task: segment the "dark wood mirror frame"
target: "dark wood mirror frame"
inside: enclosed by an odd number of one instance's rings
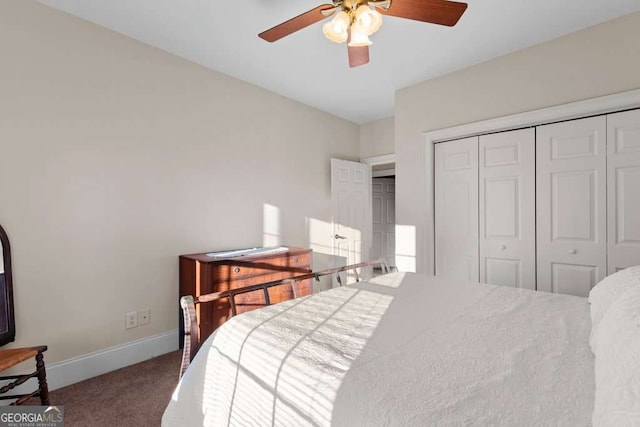
[[[0,346],[4,345],[15,340],[15,322],[13,300],[12,278],[11,257],[11,251],[8,237],[4,229],[0,225],[0,242],[2,249],[4,269],[4,273],[0,275]]]

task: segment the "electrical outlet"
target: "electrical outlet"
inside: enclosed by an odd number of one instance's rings
[[[135,311],[130,312],[126,313],[125,318],[125,329],[137,328],[138,324],[138,313]]]
[[[138,324],[141,325],[145,325],[150,323],[150,311],[149,307],[144,309],[140,309],[138,312]]]

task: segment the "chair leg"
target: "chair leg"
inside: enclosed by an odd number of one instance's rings
[[[36,356],[36,361],[37,375],[39,386],[39,393],[42,406],[43,405],[49,406],[50,403],[49,398],[48,384],[47,384],[45,364],[43,358],[42,352],[38,352]]]

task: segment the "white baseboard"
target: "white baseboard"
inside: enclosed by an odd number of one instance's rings
[[[45,351],[44,356],[49,390],[54,390],[109,372],[128,366],[174,351],[178,350],[178,329],[126,343],[92,353],[55,363],[46,363],[47,355]],[[15,394],[30,393],[38,387],[35,379],[31,379],[26,383],[17,387],[8,394]],[[1,399],[0,406],[8,405],[10,401]],[[178,377],[180,367],[176,365],[176,382]]]
[[[46,365],[48,386],[50,390],[54,390],[115,370],[134,364],[177,350],[178,346],[178,329],[168,332],[134,341],[63,361]],[[176,367],[176,377],[180,368]]]

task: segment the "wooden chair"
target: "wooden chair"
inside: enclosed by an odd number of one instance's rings
[[[43,352],[47,350],[47,346],[34,347],[0,350],[0,372],[10,368],[30,359],[35,357],[36,365],[36,370],[30,374],[0,376],[0,381],[12,380],[11,382],[1,387],[0,388],[0,400],[17,399],[10,405],[21,405],[33,397],[39,397],[42,405],[49,405],[49,396]],[[6,393],[30,379],[35,377],[38,379],[38,389],[30,393],[13,395],[3,395]]]

